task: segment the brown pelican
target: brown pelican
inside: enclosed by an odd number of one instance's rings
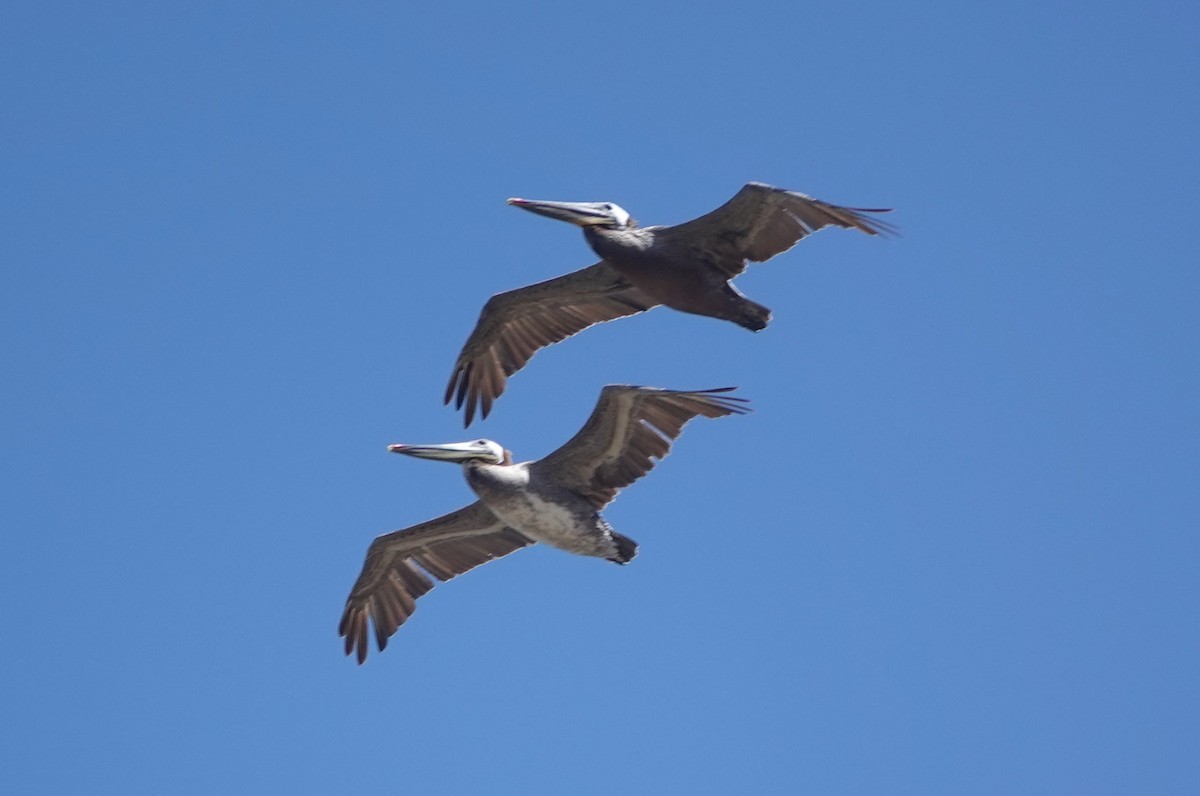
[[[770,321],[769,309],[746,298],[729,281],[746,269],[748,261],[764,261],[792,247],[802,238],[829,225],[856,229],[871,235],[894,232],[890,224],[862,215],[890,210],[839,207],[801,194],[759,183],[749,183],[724,205],[682,225],[638,228],[626,210],[610,202],[579,203],[509,199],[508,204],[581,226],[586,240],[602,261],[574,273],[493,296],[485,305],[475,328],[461,351],[444,395],[445,404],[455,397],[457,409],[466,404],[464,426],[471,425],[477,404],[486,418],[494,400],[504,391],[506,378],[524,366],[538,349],[560,341],[592,325],[639,313],[661,304],[682,311],[730,321],[757,332]]]
[[[743,399],[719,395],[734,387],[690,392],[612,384],[604,388],[588,422],[567,443],[542,460],[514,464],[510,452],[488,439],[444,445],[391,445],[388,450],[422,458],[461,463],[467,481],[479,500],[448,515],[374,539],[362,570],[350,594],[339,627],[347,655],[356,650],[359,664],[365,661],[369,645],[368,618],[373,622],[377,645],[382,652],[388,640],[415,610],[415,600],[433,587],[433,579],[445,581],[486,562],[539,541],[575,554],[599,557],[624,565],[636,555],[637,543],[613,530],[598,512],[624,487],[646,473],[665,455],[688,421],[699,415],[712,418],[749,411]]]

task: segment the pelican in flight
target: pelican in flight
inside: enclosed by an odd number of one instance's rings
[[[886,209],[844,208],[802,194],[752,181],[718,209],[680,225],[638,228],[628,212],[611,202],[574,203],[510,198],[508,204],[582,227],[586,241],[601,259],[598,263],[566,275],[496,295],[487,302],[474,329],[457,358],[443,401],[456,400],[456,408],[465,408],[464,427],[471,424],[477,407],[486,418],[495,399],[504,391],[507,377],[521,369],[540,348],[559,342],[595,324],[639,313],[661,304],[685,312],[731,321],[755,332],[767,327],[770,309],[745,297],[730,282],[752,262],[764,261],[787,250],[809,234],[828,226],[856,229],[871,235],[895,232],[889,224],[863,214],[891,212]]]
[[[583,428],[563,446],[541,460],[514,464],[510,452],[488,439],[441,445],[391,445],[388,450],[416,457],[461,464],[466,480],[479,499],[462,509],[407,529],[380,536],[369,547],[363,569],[351,591],[339,627],[347,655],[356,652],[359,664],[365,661],[369,646],[368,619],[373,625],[379,651],[415,610],[415,600],[430,590],[437,579],[443,581],[538,541],[575,554],[598,557],[625,565],[637,554],[637,543],[613,530],[599,513],[626,486],[647,473],[664,456],[687,422],[697,416],[713,418],[748,412],[743,399],[721,395],[734,387],[689,392],[613,384],[602,389],[597,405]]]

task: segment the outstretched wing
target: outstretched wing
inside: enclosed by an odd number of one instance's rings
[[[604,260],[577,272],[493,296],[485,305],[475,328],[460,353],[445,393],[444,402],[448,404],[454,397],[457,409],[466,404],[464,426],[470,426],[478,404],[485,419],[489,413],[493,402],[504,391],[507,378],[525,365],[537,350],[565,339],[595,324],[635,314],[656,306],[656,302],[621,278]]]
[[[749,412],[744,399],[719,395],[737,388],[730,387],[699,391],[677,391],[625,385],[608,385],[602,391],[597,406],[582,429],[563,446],[530,466],[541,476],[551,479],[588,498],[598,510],[612,501],[619,490],[645,474],[670,451],[670,442],[677,438],[688,421],[697,416],[716,417]]]
[[[896,230],[889,224],[863,214],[892,212],[888,209],[847,208],[827,203],[803,194],[751,181],[721,207],[696,219],[657,231],[657,236],[672,246],[695,251],[731,278],[745,270],[748,261],[761,262],[789,249],[806,236],[828,226],[856,229],[868,234],[895,234]]]
[[[382,652],[390,638],[415,610],[415,600],[433,588],[435,579],[445,581],[484,563],[533,543],[530,539],[503,524],[480,502],[408,529],[380,536],[370,545],[363,568],[349,596],[339,627],[339,634],[345,638],[346,655],[356,650],[359,664],[366,660],[369,645],[368,618],[373,624],[378,648]]]

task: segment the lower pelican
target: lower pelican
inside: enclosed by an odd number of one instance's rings
[[[538,541],[575,554],[599,557],[625,565],[637,554],[637,543],[613,530],[599,513],[621,489],[648,472],[664,456],[687,422],[698,415],[712,418],[748,412],[744,399],[720,395],[734,387],[690,392],[611,384],[603,389],[597,405],[584,427],[569,442],[541,460],[514,464],[510,452],[488,439],[441,445],[391,445],[388,450],[412,456],[461,464],[467,481],[480,500],[457,511],[413,527],[378,537],[370,546],[362,572],[351,591],[339,627],[347,655],[356,651],[359,664],[365,661],[369,645],[368,619],[373,623],[377,646],[382,652],[390,638],[415,610],[415,600],[433,587],[435,579],[443,581]]]

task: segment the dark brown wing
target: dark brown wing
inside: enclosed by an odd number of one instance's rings
[[[530,539],[503,524],[479,501],[462,509],[408,529],[380,536],[370,545],[362,571],[352,589],[339,625],[339,634],[345,638],[346,655],[356,650],[359,664],[366,660],[369,645],[368,618],[373,624],[378,648],[382,652],[390,638],[415,610],[415,600],[433,588],[435,579],[445,581],[488,561],[505,555],[533,543]]]
[[[669,452],[671,441],[677,438],[688,421],[697,416],[716,417],[749,412],[744,399],[717,395],[735,389],[731,387],[691,392],[622,385],[608,385],[602,391],[598,404],[582,429],[569,441],[551,454],[531,465],[535,475],[555,482],[588,498],[598,510],[612,501],[619,490],[645,474]]]
[[[445,393],[444,403],[456,399],[456,409],[466,404],[464,426],[470,426],[478,404],[485,419],[493,402],[504,390],[507,377],[523,367],[539,348],[556,343],[593,325],[638,313],[654,307],[657,303],[622,279],[606,262],[602,261],[577,272],[493,296],[485,305],[475,328],[460,353]]]
[[[718,267],[731,278],[745,270],[747,261],[761,262],[789,249],[804,237],[827,226],[857,229],[868,234],[895,234],[895,227],[862,214],[892,212],[888,209],[848,208],[830,204],[806,195],[751,181],[721,207],[694,220],[660,230],[656,235],[674,246],[701,252],[703,258]]]

